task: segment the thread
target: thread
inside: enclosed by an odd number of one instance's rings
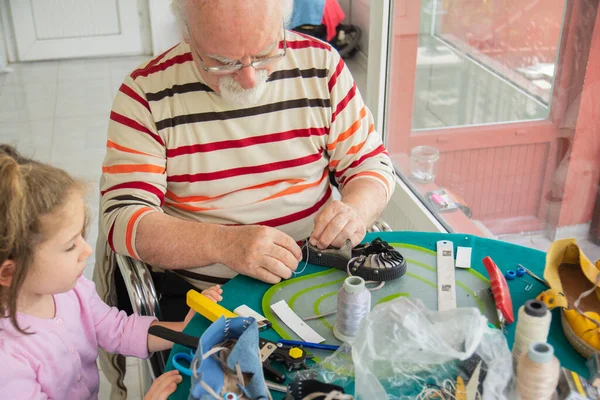
[[[554,355],[554,350],[552,346],[546,343],[535,342],[530,344],[528,351],[521,354],[517,368],[517,391],[520,395],[522,400],[552,400],[558,384],[560,369],[560,365],[558,360]]]
[[[519,310],[513,350],[513,360],[516,364],[521,353],[528,351],[530,344],[534,342],[546,342],[549,334],[551,319],[551,314],[543,302],[536,300],[528,300]]]
[[[306,268],[308,264],[309,251],[308,246],[308,240],[310,239],[306,239],[301,249],[302,254],[303,254],[303,250],[306,249],[306,258],[304,258],[304,265],[303,267],[299,272],[297,268],[297,270],[292,272],[293,275],[298,275],[303,273]]]
[[[371,293],[366,288],[364,279],[356,276],[352,276],[345,279],[343,286],[338,292],[337,311],[337,320],[333,330],[334,336],[340,340],[346,342],[353,338],[356,334],[361,321],[371,309]]]

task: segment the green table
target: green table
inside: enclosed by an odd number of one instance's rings
[[[470,235],[417,232],[381,232],[368,234],[365,240],[370,240],[378,236],[389,242],[411,244],[436,251],[436,242],[442,240],[451,240],[455,246],[472,247],[472,268],[487,277],[487,273],[480,260],[487,256],[491,256],[501,270],[516,269],[517,264],[522,264],[539,276],[542,276],[545,263],[545,253],[540,251],[503,242]],[[266,284],[244,276],[238,276],[222,287],[224,291],[222,305],[231,311],[238,306],[244,304],[262,313],[261,302],[263,296],[270,286]],[[554,310],[549,339],[549,343],[554,346],[556,355],[563,366],[585,377],[589,376],[584,360],[568,343],[562,331],[558,310]],[[545,287],[531,278],[527,280],[534,285],[530,292],[515,290],[511,291],[514,312],[516,317],[519,309],[527,299],[535,298]],[[210,324],[208,320],[196,314],[184,332],[199,337]],[[175,400],[179,399],[183,400],[189,398],[190,382],[189,378],[184,378],[178,389],[170,398]],[[516,323],[508,326],[507,339],[511,348],[513,343]],[[261,333],[262,337],[272,340],[277,340],[279,336],[272,330]],[[323,271],[321,267],[308,265],[302,275]],[[186,348],[175,345],[171,353],[186,351]],[[524,285],[519,280],[509,281],[509,288],[513,285]],[[166,367],[167,371],[173,369],[170,357]],[[283,397],[274,393],[274,399]]]

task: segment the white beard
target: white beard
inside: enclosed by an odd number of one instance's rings
[[[220,94],[224,101],[236,107],[249,107],[258,103],[264,92],[265,88],[265,84],[268,78],[268,74],[266,70],[256,70],[256,86],[250,89],[245,89],[231,76],[224,76],[219,79],[219,88]]]

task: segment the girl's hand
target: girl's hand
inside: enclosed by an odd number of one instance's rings
[[[149,390],[144,397],[144,400],[167,400],[170,395],[176,391],[177,385],[182,381],[182,377],[177,370],[172,370],[158,377],[153,383]]]
[[[202,291],[201,294],[207,297],[212,300],[212,301],[217,302],[222,300],[222,296],[223,291],[220,286],[221,285],[216,285]]]

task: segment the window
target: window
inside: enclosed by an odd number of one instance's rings
[[[537,234],[548,244],[557,236],[576,236],[600,241],[600,202],[598,192],[600,177],[600,26],[597,1],[533,0],[394,0],[390,5],[388,37],[383,40],[382,48],[388,57],[384,99],[383,126],[388,149],[402,180],[448,231],[477,233],[525,243]],[[439,157],[433,156],[410,157],[418,146],[432,147]],[[435,176],[428,180],[423,171],[434,161],[436,168]],[[600,253],[595,247],[589,258],[600,258]]]

